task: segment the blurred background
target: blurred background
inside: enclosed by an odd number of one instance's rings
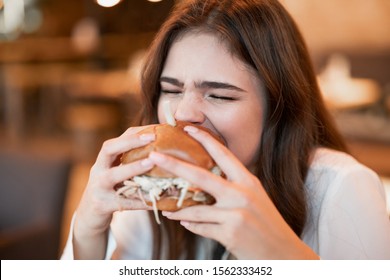
[[[177,0],[148,1],[144,0],[0,0],[0,259],[58,259],[67,238],[70,221],[87,181],[89,170],[103,141],[116,136],[133,124],[140,107],[138,77],[144,54],[159,27]],[[325,99],[354,156],[380,174],[390,199],[390,2],[386,0],[280,0],[295,18],[306,39]]]

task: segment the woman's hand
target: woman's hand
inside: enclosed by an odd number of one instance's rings
[[[153,167],[151,160],[146,159],[123,165],[118,165],[118,160],[121,154],[130,150],[147,144],[155,139],[155,134],[148,134],[138,135],[137,132],[145,127],[135,127],[129,129],[119,137],[106,141],[103,145],[98,155],[97,159],[90,172],[90,176],[87,185],[76,212],[76,215],[73,234],[73,242],[75,257],[91,259],[100,258],[104,257],[107,239],[107,232],[112,218],[112,214],[116,211],[136,209],[150,209],[150,207],[145,205],[140,199],[134,199],[122,198],[115,193],[114,187],[131,177],[144,173]]]
[[[268,196],[259,180],[225,147],[206,133],[193,127],[186,127],[185,130],[198,141],[202,144],[225,174],[227,179],[217,176],[206,170],[159,153],[151,153],[149,158],[157,165],[168,170],[176,175],[185,179],[198,186],[215,197],[216,203],[210,206],[197,206],[186,208],[176,212],[162,212],[167,218],[174,220],[180,220],[182,225],[194,233],[209,238],[216,240],[222,244],[236,257],[240,259],[293,259],[318,258],[313,251],[300,240],[284,220]]]

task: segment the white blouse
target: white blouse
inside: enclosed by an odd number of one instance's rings
[[[316,149],[305,184],[308,198],[308,218],[302,234],[301,239],[319,255],[321,259],[390,259],[390,221],[386,209],[385,191],[377,174],[361,164],[347,154],[324,148]],[[107,248],[106,259],[152,259],[152,231],[146,211],[124,211],[115,213],[112,220]],[[201,237],[197,254],[197,259],[210,259],[215,246],[215,242]],[[72,240],[72,227],[61,259],[73,259]]]

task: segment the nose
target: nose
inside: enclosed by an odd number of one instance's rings
[[[183,98],[176,102],[176,104],[172,106],[173,108],[174,116],[176,120],[185,121],[190,122],[196,124],[202,124],[206,119],[206,117],[202,109],[202,105],[199,99],[198,101],[197,98],[193,97],[189,94],[184,94]]]

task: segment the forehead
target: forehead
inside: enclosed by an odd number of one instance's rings
[[[172,44],[167,57],[163,70],[163,75],[172,74],[183,76],[190,74],[197,76],[208,76],[209,78],[218,79],[224,78],[231,79],[236,79],[251,76],[252,79],[257,76],[252,69],[235,56],[234,56],[225,42],[213,34],[201,32],[187,32],[175,40]]]

